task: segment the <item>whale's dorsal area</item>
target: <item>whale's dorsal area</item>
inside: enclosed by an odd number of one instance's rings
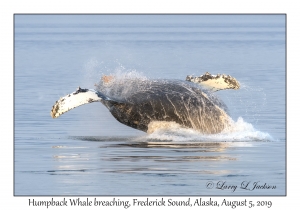
[[[205,74],[196,79],[189,76],[191,82],[180,80],[147,80],[131,79],[119,80],[112,76],[107,76],[103,77],[101,82],[96,86],[96,90],[79,88],[74,92],[56,101],[51,111],[51,117],[56,118],[68,111],[81,105],[94,102],[100,102],[107,107],[116,120],[130,127],[146,132],[151,133],[160,126],[167,128],[169,123],[175,123],[183,127],[191,128],[206,134],[219,133],[229,126],[230,118],[228,114],[226,105],[210,91],[202,88],[198,83],[205,82],[205,87],[214,91],[224,89],[235,89],[239,88],[238,81],[234,86],[234,82],[228,82],[229,80],[234,81],[235,79],[229,76],[217,75],[217,76]],[[213,89],[213,84],[219,85]],[[210,79],[215,81],[208,84]],[[223,82],[228,85],[222,85]]]

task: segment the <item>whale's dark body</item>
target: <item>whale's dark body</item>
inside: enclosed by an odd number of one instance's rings
[[[100,97],[102,98],[101,102],[108,108],[111,113],[119,122],[136,129],[147,132],[149,124],[154,121],[175,122],[187,128],[192,128],[201,132],[211,134],[220,132],[228,125],[228,120],[227,109],[223,102],[209,92],[204,92],[201,87],[190,82],[163,80],[158,80],[154,81],[145,81],[138,83],[132,83],[130,89],[126,94],[122,93],[122,88],[124,87],[119,86],[119,97],[110,96],[104,93],[106,97],[103,97],[102,92],[98,92]]]

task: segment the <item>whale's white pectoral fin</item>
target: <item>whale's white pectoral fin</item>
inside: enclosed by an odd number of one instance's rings
[[[81,105],[94,102],[98,102],[104,99],[100,97],[99,92],[96,91],[91,89],[82,89],[79,87],[76,91],[65,96],[59,99],[53,106],[50,115],[51,113],[52,118],[56,118],[63,114],[64,113]]]
[[[212,91],[217,91],[227,89],[239,89],[240,87],[240,85],[238,81],[234,78],[229,75],[223,75],[225,74],[219,75],[221,74],[213,75],[209,73],[207,71],[206,74],[199,76],[200,77],[188,76],[186,77],[186,81],[189,81],[198,84],[200,84],[206,88]]]

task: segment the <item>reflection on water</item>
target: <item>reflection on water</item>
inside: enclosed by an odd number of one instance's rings
[[[145,160],[149,160],[151,159],[155,161],[177,162],[180,161],[197,161],[206,160],[204,161],[211,160],[215,160],[213,161],[222,160],[235,160],[235,158],[226,157],[218,156],[191,156],[175,157],[177,158],[171,157],[153,156],[120,156],[122,157],[106,158],[105,160],[105,158],[102,160],[117,161],[124,161],[122,160],[131,161],[137,161],[145,159]]]
[[[70,135],[69,139],[84,141],[98,142],[98,146],[94,149],[95,153],[91,153],[89,147],[67,146],[52,146],[55,151],[53,158],[59,162],[55,170],[49,170],[44,173],[51,175],[68,175],[82,173],[134,174],[157,176],[165,177],[174,176],[178,174],[209,174],[222,175],[231,174],[230,170],[209,170],[198,167],[194,167],[195,162],[202,162],[200,165],[206,164],[212,161],[236,161],[238,157],[223,152],[229,147],[230,143],[216,142],[191,142],[179,143],[170,141],[150,142],[146,139],[143,141],[136,141],[137,137],[107,137],[89,136],[71,137]],[[98,168],[89,168],[87,162],[96,161],[102,166]],[[81,153],[75,153],[76,150]],[[83,164],[77,164],[81,162]],[[138,139],[141,140],[140,136]]]

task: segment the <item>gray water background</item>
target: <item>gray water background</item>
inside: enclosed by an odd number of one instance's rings
[[[15,15],[14,36],[14,119],[15,123],[14,140],[14,195],[285,195],[286,153],[286,98],[285,15]],[[227,90],[216,93],[227,105],[234,120],[242,117],[244,123],[237,123],[241,126],[253,126],[254,130],[245,128],[245,131],[232,136],[221,135],[209,138],[209,142],[205,140],[207,136],[176,132],[162,133],[150,137],[146,134],[118,123],[101,103],[89,104],[75,109],[57,119],[51,119],[50,112],[52,105],[60,97],[72,92],[78,87],[91,88],[105,74],[120,72],[151,78],[174,79],[185,79],[187,74],[200,75],[206,72],[230,74],[238,79],[242,86],[239,91]],[[277,189],[242,190],[216,189],[217,183],[240,186],[243,181],[253,183],[257,181],[261,184],[275,185]],[[211,182],[215,183],[213,189],[206,186]]]

